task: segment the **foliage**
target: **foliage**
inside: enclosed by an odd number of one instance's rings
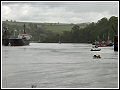
[[[112,41],[115,34],[116,36],[118,33],[118,17],[113,16],[109,18],[111,19],[107,19],[105,16],[96,23],[93,22],[88,24],[87,23],[77,24],[69,24],[53,23],[34,23],[18,22],[13,22],[6,20],[8,21],[3,21],[2,26],[5,27],[7,26],[12,37],[15,29],[16,31],[17,29],[16,35],[23,32],[23,26],[25,23],[26,27],[26,32],[31,35],[32,35],[32,41],[41,42],[45,42],[47,43],[52,42],[54,43],[59,41],[60,40],[62,41],[60,42],[73,43],[85,43],[92,42],[96,40],[107,40],[108,36]]]

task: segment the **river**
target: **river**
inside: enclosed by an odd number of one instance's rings
[[[114,48],[112,47],[100,47],[102,51],[90,51],[90,50],[92,46],[91,44],[77,44],[67,43],[69,44],[61,43],[62,44],[54,43],[30,43],[30,45],[28,46],[2,46],[2,87],[5,88],[32,88],[30,87],[35,84],[36,88],[118,88],[118,52],[114,52]],[[101,55],[101,59],[94,59],[93,56],[95,54],[99,54]]]

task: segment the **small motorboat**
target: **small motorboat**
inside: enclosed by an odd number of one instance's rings
[[[99,55],[94,55],[93,58],[97,58],[98,59],[102,57]]]
[[[95,46],[92,47],[91,51],[100,51],[102,49],[98,48],[99,47],[95,45]]]
[[[92,48],[91,51],[100,51],[102,49],[96,48]]]

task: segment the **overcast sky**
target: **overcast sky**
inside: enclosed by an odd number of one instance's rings
[[[20,21],[35,22],[45,22],[54,23],[58,22],[63,23],[77,23],[92,22],[96,22],[102,18],[105,17],[110,18],[112,16],[118,16],[118,2],[2,2],[2,20],[7,20],[5,19],[12,20]]]

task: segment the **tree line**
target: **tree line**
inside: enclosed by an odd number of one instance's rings
[[[109,39],[113,41],[114,37],[114,35],[117,35],[118,33],[118,17],[113,16],[108,19],[105,17],[99,20],[95,23],[96,22],[93,22],[87,25],[86,27],[82,28],[78,25],[77,24],[72,27],[71,30],[67,31],[62,31],[62,33],[57,33],[52,31],[46,30],[46,29],[43,24],[33,23],[26,23],[20,22],[22,23],[18,22],[20,23],[14,22],[5,22],[1,23],[4,25],[2,25],[3,27],[7,26],[9,30],[10,35],[13,36],[14,31],[17,30],[16,35],[17,35],[23,31],[23,26],[25,23],[26,27],[26,32],[31,35],[32,35],[31,41],[33,41],[45,43],[58,43],[59,41],[59,40],[64,43],[91,43],[95,41],[96,40],[107,40],[107,39],[109,35]]]
[[[109,39],[113,41],[114,39],[114,35],[117,35],[118,33],[118,17],[113,16],[111,17],[109,18],[111,19],[108,19],[105,17],[100,20],[99,19],[97,23],[95,23],[93,22],[89,24],[89,25],[84,28],[80,28],[78,25],[74,25],[71,29],[71,31],[65,31],[61,34],[58,34],[48,35],[44,41],[42,42],[58,42],[60,38],[61,42],[68,43],[91,43],[95,41],[96,40],[102,40],[106,41],[108,38],[109,36]]]

